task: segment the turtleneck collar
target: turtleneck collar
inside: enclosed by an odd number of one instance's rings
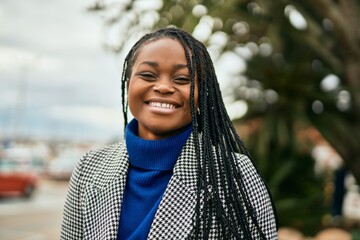
[[[154,170],[172,170],[180,154],[183,147],[186,142],[192,131],[192,127],[190,123],[181,133],[176,135],[166,138],[158,140],[146,140],[138,137],[138,123],[136,119],[134,119],[126,126],[125,138],[127,149],[129,155],[130,165],[143,169]]]

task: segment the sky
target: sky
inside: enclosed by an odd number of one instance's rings
[[[118,56],[102,49],[102,20],[98,15],[87,12],[86,8],[89,1],[81,0],[76,1],[66,0],[59,1],[51,0],[1,0],[0,5],[0,138],[10,138],[16,136],[28,136],[32,138],[51,138],[80,140],[85,139],[102,141],[122,137],[122,122],[120,92],[121,61]]]
[[[123,130],[123,123],[120,92],[120,81],[122,61],[121,56],[105,50],[102,46],[104,37],[103,20],[100,15],[85,11],[87,6],[92,1],[84,0],[73,1],[69,0],[0,0],[0,138],[12,138],[22,136],[34,139],[67,140],[80,141],[84,140],[97,141],[111,141],[122,138]],[[225,73],[236,74],[244,69],[244,61],[229,54],[223,55],[214,66],[219,69],[218,74],[219,79],[232,79]],[[234,114],[238,116],[246,112],[246,105],[238,102],[233,105],[228,105],[229,114]],[[206,35],[209,17],[205,17],[194,34],[199,37]],[[224,37],[220,34],[213,37],[217,43],[224,42]],[[222,80],[219,86],[227,86]]]

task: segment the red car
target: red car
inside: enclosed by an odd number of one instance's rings
[[[20,164],[10,160],[0,159],[0,197],[6,196],[19,195],[28,198],[32,196],[38,185],[39,178],[37,174],[28,170],[28,169]]]

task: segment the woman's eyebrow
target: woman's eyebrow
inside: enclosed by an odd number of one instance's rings
[[[187,68],[188,67],[187,64],[176,64],[175,63],[174,68],[178,69]]]
[[[139,64],[141,65],[145,64],[143,65],[148,65],[153,67],[157,67],[160,65],[156,62],[149,61],[145,61]]]
[[[140,65],[148,65],[154,67],[158,67],[159,65],[159,63],[158,62],[148,61],[143,61],[145,62],[141,62]],[[189,67],[186,65],[188,64],[175,64],[172,66],[176,69],[181,69]]]

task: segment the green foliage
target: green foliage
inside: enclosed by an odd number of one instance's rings
[[[314,172],[314,161],[308,151],[304,151],[302,145],[294,134],[296,131],[296,126],[292,125],[292,121],[288,120],[286,115],[280,117],[275,114],[267,114],[266,117],[261,117],[261,123],[258,129],[249,136],[246,140],[247,147],[249,147],[257,166],[271,189],[278,213],[281,226],[290,226],[300,230],[308,235],[312,235],[318,230],[322,218],[328,210],[324,202],[324,181],[320,176],[316,176]]]

